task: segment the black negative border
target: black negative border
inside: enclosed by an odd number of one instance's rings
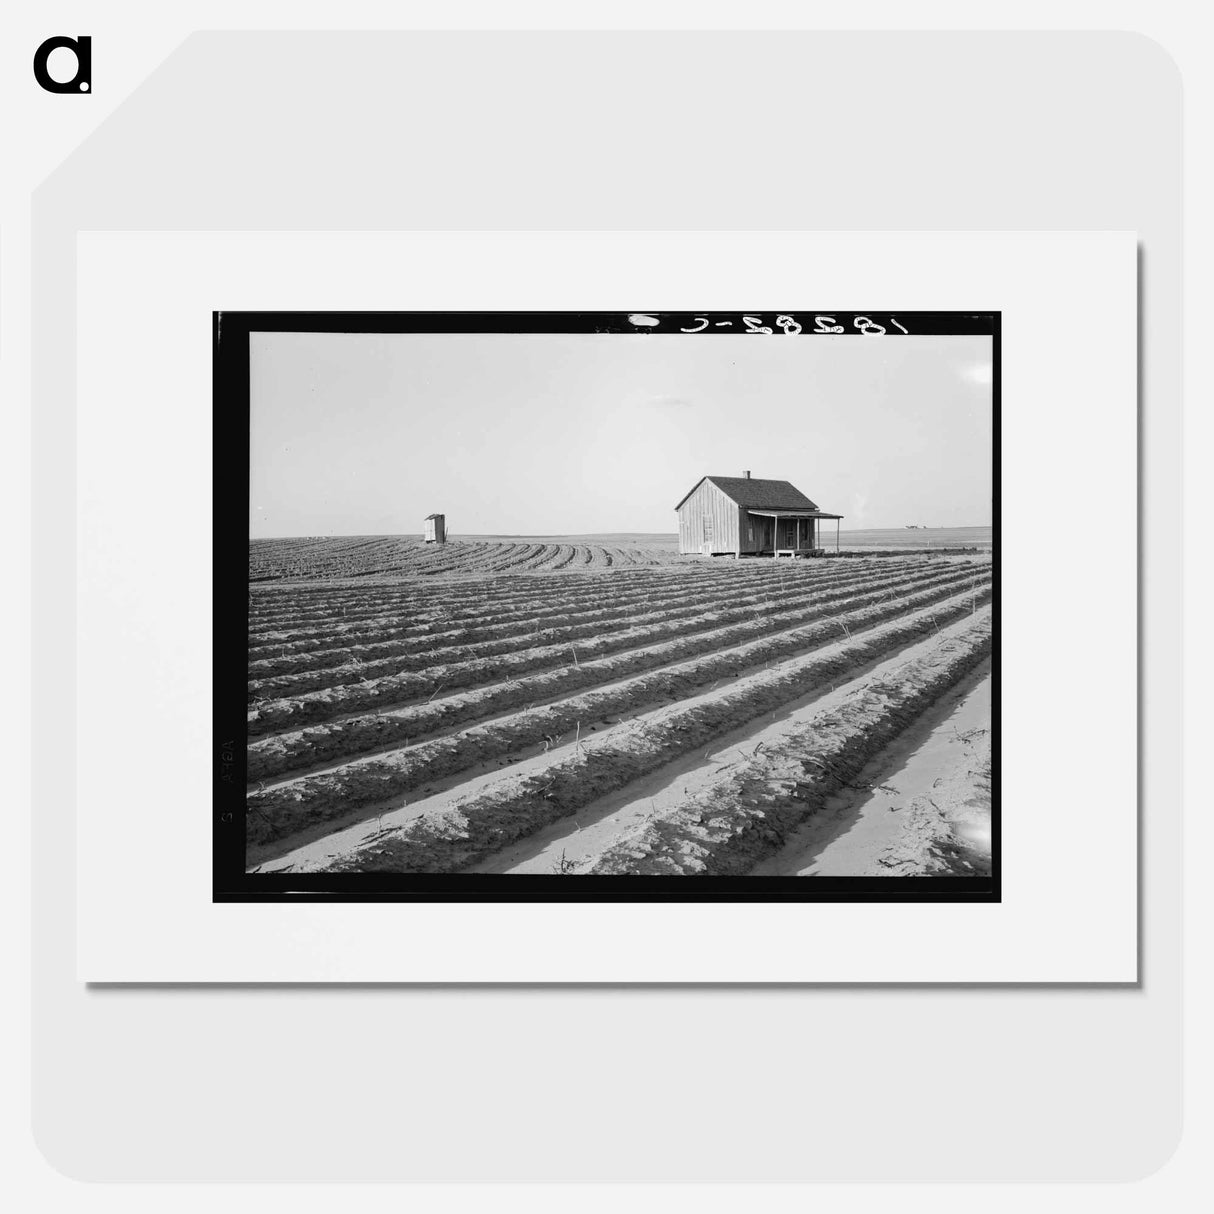
[[[213,316],[213,902],[358,901],[454,902],[915,902],[1001,902],[1001,322],[1001,312],[846,312],[756,309],[750,312],[422,312],[215,312]],[[245,828],[250,430],[249,336],[251,332],[448,333],[573,333],[674,335],[706,318],[710,335],[755,336],[743,325],[716,326],[717,321],[741,322],[749,316],[772,328],[778,316],[794,317],[804,327],[798,337],[820,335],[806,325],[819,316],[829,317],[848,336],[873,338],[875,331],[857,322],[883,326],[887,338],[903,335],[892,322],[905,326],[910,335],[988,335],[992,337],[993,481],[992,630],[992,878],[932,877],[614,877],[464,874],[253,874],[245,873]],[[658,321],[642,328],[631,319],[640,314]]]

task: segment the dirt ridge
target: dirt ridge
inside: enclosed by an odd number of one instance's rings
[[[898,601],[913,604],[940,588],[978,582],[967,574],[946,571],[936,576],[868,588],[851,586],[793,602],[779,610],[763,613],[752,607],[708,613],[703,618],[674,616],[628,630],[545,646],[537,646],[487,658],[475,658],[357,683],[340,684],[292,697],[259,703],[248,715],[248,736],[276,735],[281,737],[309,726],[318,726],[376,711],[403,709],[417,700],[467,687],[482,688],[486,694],[496,685],[487,679],[533,688],[544,673],[560,679],[567,685],[583,687],[615,677],[630,669],[638,671],[674,661],[677,653],[688,657],[771,633],[892,599],[894,590],[910,591]],[[384,729],[392,729],[390,716],[383,721]]]
[[[968,594],[832,647],[755,675],[725,693],[671,706],[659,719],[631,724],[539,773],[503,779],[498,785],[436,816],[423,816],[368,840],[352,854],[336,858],[325,871],[449,872],[463,868],[688,752],[711,743],[714,738],[804,694],[816,685],[843,677],[971,612]]]
[[[353,644],[250,662],[249,698],[278,698],[333,686],[343,677],[378,678],[440,664],[457,653],[461,659],[491,657],[587,637],[598,638],[668,621],[676,613],[686,621],[742,615],[760,605],[795,601],[845,588],[909,583],[942,575],[940,567],[929,570],[868,571],[848,577],[790,586],[761,587],[732,596],[723,604],[720,593],[684,594],[609,605],[589,612],[543,615],[526,612],[513,614],[501,624],[492,616],[477,628],[444,631],[379,642]],[[476,639],[491,626],[496,630],[488,640]],[[531,633],[518,626],[535,623]]]
[[[715,784],[669,814],[631,829],[584,871],[594,875],[740,875],[777,850],[797,826],[822,808],[827,798],[854,777],[879,750],[917,718],[918,714],[987,657],[992,646],[990,612],[986,612],[964,635],[944,641],[929,654],[906,664],[894,673],[853,693],[845,710],[788,732],[781,743],[731,769]]]

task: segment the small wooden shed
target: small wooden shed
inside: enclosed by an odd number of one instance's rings
[[[836,520],[835,547],[839,545],[838,522],[843,516],[823,511],[788,481],[752,478],[749,470],[740,477],[703,476],[675,508],[678,518],[680,554],[699,553],[706,555],[759,555],[806,556],[821,553],[820,536],[821,520]]]
[[[445,515],[440,513],[427,515],[425,522],[425,533],[424,542],[442,544],[446,542],[447,535],[446,530]]]

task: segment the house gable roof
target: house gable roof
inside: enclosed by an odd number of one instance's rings
[[[708,480],[739,506],[745,508],[818,510],[817,505],[799,491],[789,481],[736,477],[706,476],[701,479],[676,506],[678,511],[704,480]]]

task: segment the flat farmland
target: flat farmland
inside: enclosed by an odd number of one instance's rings
[[[680,558],[670,545],[623,537],[490,537],[427,547],[411,536],[254,541],[250,548],[248,719],[247,868],[263,872],[502,872],[612,875],[852,872],[856,874],[989,873],[989,700],[992,570],[990,554],[915,553],[806,560]]]
[[[486,574],[591,570],[686,563],[677,553],[677,537],[620,535],[607,537],[545,536],[530,537],[486,536],[453,539],[443,545],[423,544],[420,536],[360,536],[253,540],[250,545],[249,579],[251,583],[289,579],[325,581],[353,577],[480,577]]]

